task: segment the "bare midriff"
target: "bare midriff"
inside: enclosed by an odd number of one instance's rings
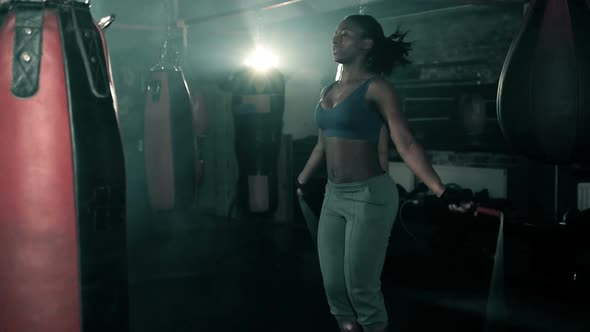
[[[336,137],[328,137],[324,136],[326,162],[328,179],[334,183],[346,183],[363,181],[375,176],[385,173],[379,162],[379,156],[377,144],[364,140],[347,139]]]

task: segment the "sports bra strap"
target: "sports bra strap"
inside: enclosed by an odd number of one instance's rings
[[[336,81],[332,83],[325,88],[323,94],[321,96],[322,99],[327,95],[338,82]]]

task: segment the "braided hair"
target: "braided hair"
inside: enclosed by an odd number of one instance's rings
[[[386,38],[382,26],[373,16],[356,14],[347,16],[345,19],[350,21],[358,25],[364,31],[365,37],[373,40],[373,46],[367,55],[366,64],[369,70],[386,76],[390,75],[393,70],[396,66],[410,64],[411,62],[408,58],[409,51],[411,50],[411,42],[404,41],[407,32],[401,32],[398,26],[397,31]]]

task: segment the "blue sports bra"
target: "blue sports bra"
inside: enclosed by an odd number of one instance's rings
[[[330,109],[326,109],[321,105],[322,100],[319,101],[315,110],[315,120],[318,127],[322,129],[325,136],[330,137],[337,137],[351,139],[359,139],[368,141],[377,144],[379,139],[380,130],[384,122],[380,114],[369,106],[365,98],[368,87],[372,79],[368,79],[347,97],[337,105]],[[329,92],[330,87],[325,94]]]

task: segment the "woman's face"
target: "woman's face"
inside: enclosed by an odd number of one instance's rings
[[[334,34],[332,41],[332,52],[334,61],[338,63],[351,63],[360,57],[364,57],[372,45],[372,40],[365,37],[362,29],[354,22],[344,19],[338,26]]]

